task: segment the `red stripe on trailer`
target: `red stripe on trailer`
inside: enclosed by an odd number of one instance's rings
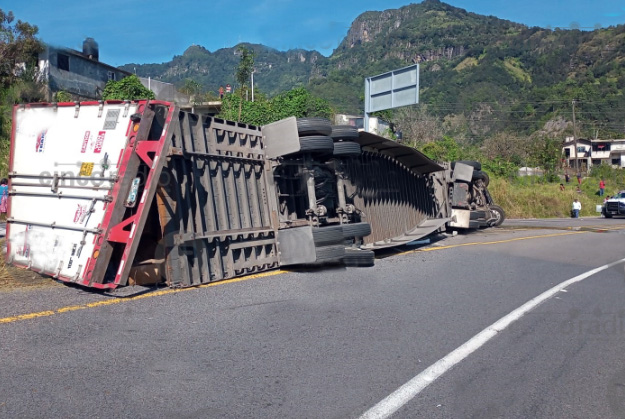
[[[102,236],[98,234],[94,234],[94,235],[93,239],[92,244],[95,244],[98,237]],[[100,230],[100,225],[98,222],[98,226],[97,224],[96,229]]]
[[[173,107],[173,103],[171,102],[159,100],[150,100],[146,103],[153,104],[162,105],[171,107],[172,105]]]
[[[120,151],[119,155],[116,166],[119,167],[119,165],[122,159],[124,149],[123,149],[121,150]]]
[[[38,102],[34,103],[31,103],[26,105],[25,107],[28,108],[33,108],[46,107],[51,106],[51,103],[47,102]],[[73,105],[75,105],[74,103]]]
[[[85,267],[82,273],[83,283],[87,282],[87,284],[90,280],[90,279],[86,277],[90,263],[92,259],[93,258],[89,257],[86,262]]]

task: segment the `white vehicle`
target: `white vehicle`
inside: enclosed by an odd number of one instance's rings
[[[625,190],[619,192],[607,200],[604,204],[602,210],[603,215],[607,218],[611,218],[615,216],[625,215]]]

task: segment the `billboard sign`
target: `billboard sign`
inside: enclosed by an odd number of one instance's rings
[[[405,106],[416,104],[419,102],[419,65],[417,64],[412,66],[406,67],[368,78],[365,81],[365,112],[368,113]]]

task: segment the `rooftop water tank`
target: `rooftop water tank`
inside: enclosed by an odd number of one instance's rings
[[[99,53],[98,44],[93,38],[89,37],[84,40],[83,45],[83,54],[93,60],[98,61],[99,59]]]

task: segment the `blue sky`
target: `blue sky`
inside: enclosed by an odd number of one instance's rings
[[[190,0],[148,0],[144,1],[124,0],[1,0],[0,9],[13,12],[17,18],[38,26],[40,38],[47,43],[81,50],[84,37],[93,37],[99,44],[101,61],[117,66],[129,63],[159,63],[171,60],[173,56],[182,54],[187,47],[193,44],[201,45],[211,51],[245,42],[260,43],[281,50],[296,48],[315,49],[327,56],[338,46],[354,19],[364,11],[397,8],[411,3],[410,0],[387,0],[383,1],[363,0],[318,0],[314,1],[278,0],[214,0],[210,1]],[[532,26],[569,27],[573,22],[583,28],[604,27],[625,23],[625,0],[447,0],[446,3],[480,14],[491,15]]]

